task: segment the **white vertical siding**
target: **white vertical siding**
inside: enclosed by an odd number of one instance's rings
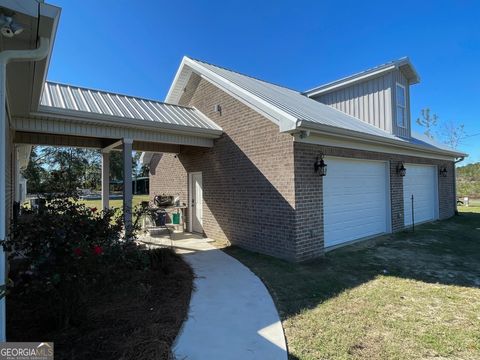
[[[324,94],[319,95],[311,98],[330,106],[386,131],[402,137],[410,137],[410,98],[408,81],[398,69],[387,74]],[[406,87],[406,128],[396,127],[395,91],[397,82]]]
[[[391,93],[392,77],[390,73],[382,76],[359,83],[322,95],[313,98],[318,101],[331,106],[370,124],[387,131],[391,132],[392,116],[391,106],[387,105],[391,103]]]

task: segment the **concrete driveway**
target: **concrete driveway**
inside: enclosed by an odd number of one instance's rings
[[[275,306],[267,289],[257,276],[235,259],[212,246],[204,239],[197,239],[174,240],[174,244],[192,267],[196,275],[195,286],[190,305],[189,315],[174,345],[174,352],[177,359],[199,359],[246,360],[250,359],[275,360],[287,359],[286,344],[282,326]]]

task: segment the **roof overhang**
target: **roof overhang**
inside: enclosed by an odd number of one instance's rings
[[[103,126],[115,126],[127,128],[143,129],[149,131],[159,131],[173,134],[191,136],[198,136],[211,139],[215,139],[222,135],[223,131],[216,129],[209,129],[185,126],[173,124],[128,118],[93,113],[76,110],[61,109],[53,107],[39,106],[39,110],[30,114],[40,118],[63,120],[88,124],[95,124]]]
[[[350,86],[355,83],[362,82],[382,75],[395,70],[401,71],[408,80],[411,85],[415,84],[420,82],[420,78],[409,58],[405,57],[400,59],[350,76],[325,84],[303,92],[303,94],[309,97],[320,95],[346,87]]]
[[[0,7],[5,11],[14,12],[16,20],[24,26],[25,30],[20,34],[11,38],[1,38],[1,50],[30,50],[38,48],[38,41],[40,37],[49,39],[49,45],[50,49],[46,58],[39,61],[33,61],[13,62],[7,66],[7,81],[8,107],[11,115],[16,115],[27,114],[32,111],[36,110],[39,103],[44,81],[45,81],[52,51],[56,32],[61,11],[61,8],[33,0],[24,0],[20,1],[10,0],[0,0]]]
[[[219,87],[230,95],[267,118],[279,126],[280,131],[289,131],[295,129],[295,124],[297,119],[279,108],[272,105],[266,101],[211,71],[188,57],[184,56],[166,97],[165,102],[174,104],[178,104],[192,74],[195,73],[210,82]]]
[[[311,122],[303,120],[298,120],[296,131],[289,131],[293,134],[303,131],[313,134],[324,135],[344,139],[369,143],[377,145],[385,145],[394,148],[414,150],[417,154],[417,156],[423,156],[420,154],[429,154],[429,157],[435,158],[436,157],[461,158],[467,157],[469,154],[452,150],[447,150],[436,147],[432,145],[418,145],[397,137],[393,138],[388,138],[364,133],[346,129],[339,128]]]

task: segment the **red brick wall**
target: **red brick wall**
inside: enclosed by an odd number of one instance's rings
[[[448,178],[439,178],[440,219],[453,216],[455,205],[453,178],[453,163],[444,161],[324,146],[294,142],[290,135],[279,133],[278,126],[207,81],[193,75],[180,101],[182,105],[194,106],[223,128],[225,134],[216,140],[213,148],[203,148],[183,147],[177,159],[171,153],[152,160],[151,195],[165,193],[180,193],[182,203],[188,200],[187,173],[201,171],[203,178],[203,224],[205,235],[213,239],[224,240],[251,250],[295,261],[303,261],[323,255],[322,179],[313,171],[313,164],[319,152],[325,155],[390,161],[392,224],[393,232],[403,228],[403,179],[396,174],[396,167],[399,161],[423,164],[448,165]],[[221,113],[214,111],[215,105],[221,105]]]
[[[156,195],[163,195],[161,194],[174,195],[179,194],[181,203],[187,203],[188,199],[187,184],[187,173],[183,165],[178,159],[176,154],[164,153],[166,154],[156,154],[152,157],[150,171],[150,189],[149,191],[151,200]]]
[[[396,168],[399,162],[445,166],[446,164],[448,170],[447,177],[438,177],[439,209],[439,218],[443,219],[453,216],[455,209],[455,201],[453,171],[453,162],[406,156],[324,146],[295,142],[294,148],[295,164],[295,182],[297,211],[296,212],[297,225],[296,234],[297,248],[296,259],[300,261],[309,259],[319,256],[323,253],[323,243],[322,182],[322,178],[314,172],[313,165],[316,158],[319,154],[342,157],[390,161],[390,180],[392,219],[392,231],[398,231],[404,229],[403,178],[397,175]]]
[[[184,105],[194,106],[224,129],[225,134],[210,149],[184,148],[178,156],[179,164],[172,164],[175,159],[170,156],[161,159],[151,179],[152,193],[163,189],[171,190],[167,168],[175,168],[175,175],[183,167],[187,171],[182,176],[189,172],[201,171],[203,183],[203,226],[205,235],[213,239],[224,240],[251,250],[287,259],[294,260],[295,248],[295,219],[294,210],[295,200],[293,176],[293,139],[291,135],[279,134],[278,126],[210,83],[193,75],[191,82],[198,86],[188,85],[181,102]],[[177,192],[185,193],[186,185],[183,181]],[[221,106],[221,114],[213,110],[217,104]]]

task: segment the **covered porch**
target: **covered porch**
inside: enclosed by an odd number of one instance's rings
[[[25,115],[12,116],[13,142],[17,149],[28,148],[33,145],[74,147],[100,149],[102,156],[102,179],[101,184],[102,208],[109,208],[109,192],[110,154],[114,151],[122,151],[123,167],[123,213],[127,234],[132,226],[132,151],[155,153],[180,153],[182,148],[195,147],[212,147],[214,139],[222,135],[222,130],[214,123],[196,109],[166,104],[161,102],[61,84],[46,82],[44,87],[38,111]],[[20,162],[25,163],[24,155],[19,157],[20,151],[16,151],[15,194],[21,191],[20,178]]]

